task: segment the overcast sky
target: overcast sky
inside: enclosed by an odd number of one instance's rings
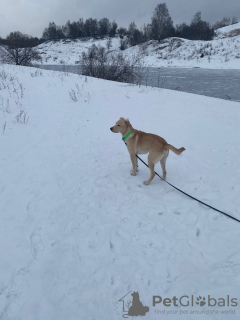
[[[99,19],[105,17],[109,18],[110,21],[115,20],[119,26],[127,27],[132,20],[140,27],[150,22],[155,6],[165,1],[152,0],[57,0],[0,0],[0,36],[5,37],[12,31],[17,31],[34,36],[41,37],[44,29],[50,22],[54,21],[58,25],[66,24],[67,20],[76,21],[80,18],[95,18]],[[203,19],[212,23],[225,17],[231,17],[236,16],[240,21],[240,0],[165,0],[167,4],[170,14],[175,24],[183,22],[189,23],[196,12],[201,10]]]

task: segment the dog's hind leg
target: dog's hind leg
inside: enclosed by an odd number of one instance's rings
[[[164,180],[166,180],[166,173],[167,175],[166,168],[166,160],[168,156],[169,152],[165,155],[164,156],[160,161],[160,165],[161,163],[163,177],[161,178]]]

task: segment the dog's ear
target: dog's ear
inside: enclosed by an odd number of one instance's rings
[[[128,126],[130,126],[131,125],[129,120],[127,119],[123,122]]]

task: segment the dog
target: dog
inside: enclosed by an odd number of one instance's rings
[[[127,148],[129,152],[132,164],[132,168],[131,175],[134,176],[137,174],[138,168],[138,160],[136,156],[138,154],[144,154],[148,153],[148,163],[150,171],[150,178],[142,183],[148,186],[153,179],[155,175],[154,166],[159,160],[161,165],[163,175],[162,179],[166,180],[166,174],[167,176],[166,167],[166,160],[169,154],[169,150],[173,151],[175,154],[179,155],[186,149],[182,146],[179,150],[170,144],[169,144],[161,137],[157,135],[144,132],[134,129],[128,119],[121,118],[116,122],[115,126],[111,127],[110,130],[115,133],[121,133],[123,139],[127,145]]]
[[[133,298],[132,302],[132,306],[129,308],[128,315],[131,316],[145,316],[146,313],[149,312],[149,307],[147,306],[143,306],[143,305],[139,298],[139,294],[138,292],[134,292],[131,294]]]

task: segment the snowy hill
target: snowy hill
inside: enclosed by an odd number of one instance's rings
[[[147,66],[164,67],[196,67],[218,69],[218,68],[235,69],[240,69],[240,36],[209,41],[195,41],[177,38],[169,38],[164,40],[160,43],[157,41],[151,41],[146,44],[138,46],[144,51],[144,60]],[[136,50],[132,48],[127,49],[130,51]]]
[[[233,24],[228,26],[217,29],[215,33],[216,33],[215,39],[216,38],[221,38],[232,37],[240,35],[240,22]]]
[[[211,41],[195,41],[178,38],[169,38],[164,40],[160,43],[157,41],[151,41],[137,46],[131,47],[123,52],[128,56],[136,55],[140,52],[142,55],[146,66],[165,67],[190,67],[213,68],[240,69],[240,23],[238,23],[227,27],[221,28],[216,31],[216,37]],[[87,50],[93,44],[106,46],[107,39],[99,40],[92,40],[76,40],[72,41],[68,40],[63,40],[56,42],[49,41],[38,46],[40,55],[42,56],[43,64],[74,64],[79,63],[80,57],[82,52]],[[111,50],[116,51],[120,51],[120,39],[113,38]]]
[[[0,150],[0,210],[1,214],[0,235],[0,319],[41,320],[57,320],[96,319],[113,320],[122,319],[122,303],[118,301],[129,291],[139,291],[142,303],[150,309],[145,319],[160,319],[152,304],[152,295],[167,297],[186,295],[226,298],[229,294],[239,302],[240,264],[240,253],[237,246],[240,241],[239,224],[187,198],[156,177],[148,187],[142,183],[149,175],[149,170],[141,164],[139,174],[133,178],[130,174],[130,158],[120,136],[108,130],[121,116],[128,117],[135,128],[160,135],[176,147],[185,147],[186,151],[180,156],[171,153],[167,163],[167,179],[181,189],[220,209],[240,219],[240,172],[239,168],[240,158],[240,104],[222,100],[167,90],[116,83],[69,74],[22,67],[0,66]],[[207,314],[208,307],[195,306],[196,314],[187,316],[188,320],[203,319],[201,312],[206,312],[204,319],[226,319],[226,314]],[[179,320],[179,313],[187,308],[172,306],[164,309],[172,311],[166,319]],[[213,310],[231,310],[231,320],[239,319],[239,306],[226,308],[217,307]],[[156,165],[156,170],[160,173],[160,165]]]
[[[37,47],[39,53],[42,58],[42,64],[75,64],[79,63],[79,60],[81,56],[81,53],[85,51],[93,45],[106,47],[107,43],[107,39],[99,40],[92,39],[86,40],[78,40],[80,39],[72,40],[65,39],[58,41],[49,41],[42,44]],[[112,38],[112,50],[119,50],[119,38]]]

